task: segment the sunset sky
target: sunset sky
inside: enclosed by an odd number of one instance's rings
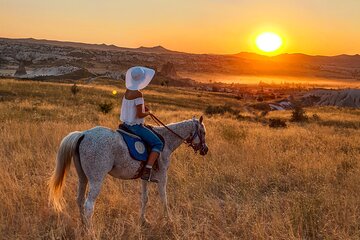
[[[216,53],[220,54],[235,53],[244,51],[259,52],[254,43],[257,35],[266,31],[275,32],[283,38],[284,44],[279,53],[285,52],[292,53],[297,52],[309,54],[334,55],[345,53],[350,54],[360,53],[360,0],[218,0],[184,0],[180,1],[164,0],[125,1],[115,0],[64,0],[60,1],[42,0],[0,0],[0,37],[21,38],[30,37],[42,39],[62,40],[92,43],[103,43],[126,47],[153,46],[160,45],[173,50],[197,53]]]

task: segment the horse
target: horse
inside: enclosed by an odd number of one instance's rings
[[[78,177],[77,202],[80,213],[81,221],[88,229],[92,229],[92,218],[95,202],[100,192],[102,184],[106,175],[108,174],[116,178],[127,180],[140,178],[145,162],[137,161],[130,156],[127,146],[122,136],[117,132],[109,128],[98,126],[88,130],[72,132],[62,139],[57,154],[55,169],[49,181],[49,201],[57,212],[62,212],[65,202],[62,196],[66,173],[69,169],[72,158],[74,163]],[[201,155],[206,155],[208,151],[208,147],[205,141],[205,135],[206,131],[202,115],[199,119],[191,119],[158,127],[152,129],[162,136],[165,142],[164,147],[157,161],[158,167],[154,172],[153,177],[158,181],[158,190],[163,207],[163,215],[170,220],[166,189],[167,181],[167,172],[169,167],[171,154],[184,142],[193,148],[195,152],[199,151]],[[141,205],[140,220],[141,224],[149,224],[145,217],[145,211],[148,198],[148,181],[142,180],[141,195]],[[85,201],[86,190],[89,183],[88,193]]]

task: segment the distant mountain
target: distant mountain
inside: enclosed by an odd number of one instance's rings
[[[123,70],[135,65],[149,66],[159,70],[168,62],[172,64],[179,74],[184,73],[210,74],[209,79],[215,74],[266,76],[291,76],[332,78],[360,80],[360,55],[317,56],[313,56],[299,53],[289,54],[282,54],[275,56],[268,56],[247,52],[223,55],[217,54],[195,54],[173,51],[167,49],[161,46],[132,48],[119,47],[114,45],[84,43],[48,40],[40,40],[31,38],[19,39],[0,38],[0,70],[3,69],[6,73],[23,62],[27,68],[47,68],[57,66],[74,66],[87,69],[94,74],[117,70]]]
[[[94,44],[75,42],[66,41],[50,40],[43,39],[25,38],[14,39],[10,38],[1,38],[0,36],[0,40],[4,40],[23,43],[42,44],[52,45],[56,46],[69,47],[77,48],[90,49],[106,51],[130,51],[134,52],[157,53],[181,53],[179,52],[170,50],[165,48],[161,46],[150,47],[146,47],[142,46],[138,48],[131,48],[119,47],[115,45],[111,44],[112,45],[102,44]]]
[[[244,52],[232,55],[242,59],[255,60],[272,61],[292,63],[302,63],[307,62],[328,64],[332,62],[346,64],[348,67],[348,64],[354,65],[359,67],[360,61],[360,54],[353,55],[349,55],[345,54],[333,56],[310,55],[299,53],[286,53],[273,56],[267,56],[254,53]]]
[[[138,48],[133,49],[136,51],[142,52],[157,53],[179,53],[181,52],[177,52],[169,50],[161,46],[150,47],[146,47],[142,46]]]
[[[248,52],[243,52],[239,53],[231,55],[229,56],[234,56],[239,58],[251,60],[268,60],[272,57],[267,56],[254,53]]]

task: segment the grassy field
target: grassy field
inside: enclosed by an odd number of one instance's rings
[[[96,236],[100,239],[360,239],[360,137],[360,110],[332,108],[306,108],[309,116],[316,113],[320,118],[306,123],[288,123],[288,128],[274,129],[255,121],[248,120],[238,120],[229,115],[205,117],[209,153],[205,158],[194,154],[192,150],[182,145],[174,154],[169,172],[168,194],[173,223],[168,223],[161,217],[161,207],[155,186],[151,186],[149,206],[146,212],[152,226],[143,229],[139,225],[140,181],[122,181],[108,176],[95,206],[94,223]],[[67,203],[66,213],[58,215],[48,206],[47,181],[54,167],[57,149],[62,138],[72,131],[83,130],[99,125],[116,128],[119,122],[120,95],[112,96],[111,91],[115,89],[122,93],[124,87],[113,83],[80,85],[80,92],[74,97],[71,92],[71,84],[22,81],[0,79],[0,239],[82,239],[78,210],[75,202],[77,178],[73,165],[66,181],[65,196]],[[227,104],[240,109],[242,102],[224,94],[208,93],[176,88],[150,87],[144,94],[156,116],[168,123],[178,121],[201,115],[207,106]],[[108,114],[99,112],[99,103],[112,102],[115,108]],[[271,112],[266,118],[276,117],[289,120],[291,112]]]

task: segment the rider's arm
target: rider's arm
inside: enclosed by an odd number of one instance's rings
[[[135,92],[131,92],[131,93],[135,99],[136,109],[136,114],[137,118],[144,118],[149,115],[150,115],[150,111],[148,111],[147,107],[142,107],[145,106],[144,100],[143,98],[143,94],[139,91],[133,91]]]
[[[143,112],[143,104],[138,104],[140,105],[136,105],[137,115],[138,118],[144,118],[149,115],[150,115],[150,111],[147,111]]]

